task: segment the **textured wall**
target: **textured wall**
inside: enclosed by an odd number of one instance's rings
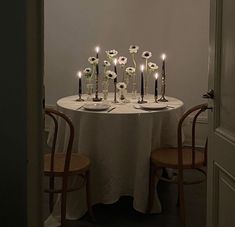
[[[128,56],[128,49],[130,44],[138,44],[141,48],[140,52],[146,50],[150,50],[153,54],[151,61],[158,63],[160,66],[160,54],[165,51],[168,57],[167,62],[167,95],[178,97],[185,102],[186,108],[195,104],[202,103],[201,94],[207,90],[207,78],[209,22],[209,0],[115,0],[50,0],[45,2],[45,69],[46,103],[49,105],[54,105],[57,99],[64,96],[75,94],[77,89],[77,81],[74,75],[78,69],[88,66],[87,57],[94,55],[94,47],[98,44],[104,50],[116,48],[122,55]]]

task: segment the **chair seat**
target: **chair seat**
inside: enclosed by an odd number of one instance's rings
[[[64,166],[66,153],[55,153],[54,158],[54,171],[52,172],[51,173],[50,168],[51,154],[45,154],[44,157],[44,175],[51,176],[63,176],[64,172]],[[70,166],[69,170],[68,175],[73,175],[84,172],[84,171],[88,170],[88,169],[90,165],[90,161],[86,156],[78,154],[72,154],[71,157]]]
[[[177,169],[178,167],[178,149],[176,148],[165,148],[161,149],[158,149],[152,152],[151,155],[151,162],[157,166],[160,167],[165,167]],[[191,148],[183,148],[182,152],[183,154],[183,168],[192,168],[192,152]],[[202,167],[204,164],[204,152],[200,150],[195,150],[195,167]]]

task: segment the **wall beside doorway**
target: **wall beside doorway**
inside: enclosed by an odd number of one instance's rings
[[[88,57],[95,55],[94,48],[98,44],[101,48],[101,58],[105,57],[103,51],[111,49],[117,49],[121,55],[128,56],[128,49],[130,44],[136,44],[141,47],[140,54],[145,50],[151,51],[154,54],[151,60],[161,66],[160,54],[164,52],[167,54],[167,95],[176,97],[184,101],[185,109],[205,101],[200,97],[207,89],[207,84],[209,29],[209,0],[179,0],[175,1],[169,0],[148,0],[144,1],[138,0],[101,0],[97,1],[91,0],[51,0],[45,2],[45,71],[46,103],[51,106],[55,106],[56,102],[60,97],[77,94],[77,83],[76,74],[77,70],[82,69],[88,66]],[[202,125],[206,125],[206,120],[204,116]],[[153,82],[150,85],[150,91],[153,91]],[[142,58],[139,58],[139,64]]]
[[[121,55],[128,56],[128,49],[130,44],[138,44],[141,48],[140,52],[146,50],[150,50],[153,54],[152,61],[161,64],[160,55],[162,52],[166,52],[168,56],[167,65],[167,95],[175,96],[183,100],[187,107],[202,102],[201,98],[201,94],[207,90],[207,78],[209,26],[209,0],[179,0],[175,1],[169,0],[149,0],[145,1],[137,0],[101,0],[97,1],[91,0],[51,0],[45,2],[45,69],[46,103],[53,106],[58,98],[69,95],[76,94],[77,88],[76,71],[88,66],[87,58],[94,55],[94,47],[99,44],[102,51],[110,49],[117,49]]]

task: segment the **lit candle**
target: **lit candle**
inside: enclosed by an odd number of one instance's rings
[[[165,73],[165,64],[166,54],[162,54],[162,62],[163,60],[162,65],[162,75],[164,78],[166,74]]]
[[[99,51],[100,49],[98,45],[95,49],[96,53],[96,58],[99,58]]]
[[[116,98],[117,94],[116,96],[117,90],[116,86],[117,82],[117,76],[114,78],[114,103],[117,103],[117,96]],[[117,59],[115,58],[113,62],[114,64],[114,71],[117,75],[117,67],[116,68],[117,63]]]
[[[98,45],[95,49],[96,53],[96,58],[99,59],[99,53],[100,49]],[[97,77],[98,79],[99,71],[99,62],[96,66]]]
[[[143,75],[144,69],[144,65],[141,65],[141,96],[144,96],[144,73]]]
[[[158,79],[159,75],[157,72],[155,75],[155,98],[157,101],[158,91]]]
[[[78,86],[79,86],[78,89],[78,95],[81,96],[82,92],[82,82],[81,77],[82,79],[82,75],[81,71],[78,71],[77,74],[79,83]]]
[[[115,58],[113,62],[114,62],[114,71],[117,75],[117,59]],[[117,76],[114,80],[115,83],[117,83]]]

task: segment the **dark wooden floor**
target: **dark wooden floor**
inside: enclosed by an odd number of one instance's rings
[[[178,212],[178,207],[176,206],[177,196],[177,189],[176,185],[171,184],[163,182],[160,182],[158,188],[158,193],[159,193],[163,209],[163,212],[160,214],[143,214],[136,211],[132,208],[132,197],[123,197],[116,203],[111,205],[107,205],[99,204],[94,206],[94,212],[97,219],[96,223],[92,223],[88,215],[86,215],[79,220],[75,221],[67,221],[67,226],[70,227],[139,227],[180,227]],[[187,216],[187,227],[205,227],[206,213],[206,183],[202,183],[197,185],[185,186],[185,200]],[[47,198],[45,197],[44,203],[44,208],[47,209]],[[195,177],[195,176],[191,171],[187,175]],[[45,214],[49,211],[45,210]]]

